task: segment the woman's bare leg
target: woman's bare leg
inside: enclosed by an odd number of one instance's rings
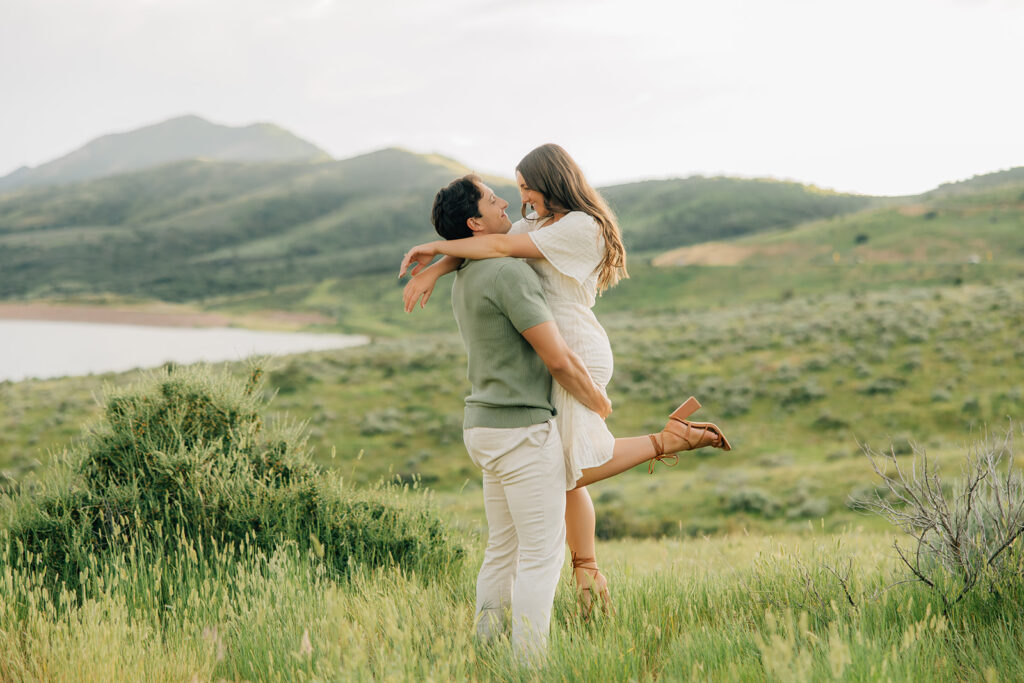
[[[566,540],[572,554],[579,557],[596,557],[595,534],[596,519],[593,503],[586,488],[581,487],[566,492],[566,510],[565,514],[566,530]]]
[[[599,570],[596,559],[595,526],[595,514],[592,501],[586,488],[581,487],[566,492],[566,536],[573,558],[573,572],[583,620],[589,620],[595,600],[599,600],[604,613],[610,613],[612,609],[607,580]]]
[[[573,491],[578,491],[588,485],[616,475],[654,458],[657,454],[654,445],[648,436],[620,438],[616,439],[611,459],[598,467],[583,469],[581,478],[577,482],[577,488]],[[567,534],[568,532],[568,510],[569,500],[567,497]],[[590,501],[588,493],[587,500]]]

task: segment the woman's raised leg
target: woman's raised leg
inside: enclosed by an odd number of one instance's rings
[[[667,455],[671,457],[678,452],[709,446],[730,450],[731,445],[715,424],[700,422],[689,422],[684,419],[700,407],[700,403],[692,396],[672,413],[664,430],[658,434],[616,439],[611,459],[598,467],[584,469],[581,477],[577,482],[577,489],[621,473],[638,465]]]
[[[654,444],[647,435],[638,437],[629,437],[616,439],[611,459],[597,467],[583,469],[581,479],[577,481],[577,491],[588,485],[616,475],[654,458],[657,454]]]

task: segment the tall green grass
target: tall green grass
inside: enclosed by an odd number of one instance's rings
[[[485,647],[472,641],[472,594],[478,552],[458,571],[430,582],[398,567],[356,568],[342,581],[335,579],[313,553],[288,543],[269,553],[248,541],[207,553],[185,538],[173,553],[141,563],[129,553],[90,567],[81,584],[85,598],[44,590],[41,567],[0,567],[0,679],[9,680],[581,680],[1015,680],[1024,672],[1020,594],[970,600],[941,615],[922,586],[906,584],[889,588],[894,564],[884,551],[890,539],[884,535],[851,531],[838,535],[735,536],[662,542],[621,541],[604,546],[602,563],[611,581],[617,614],[584,623],[578,618],[568,571],[556,597],[549,657],[537,671],[520,669],[507,640]],[[851,606],[841,586],[821,566],[851,560]]]

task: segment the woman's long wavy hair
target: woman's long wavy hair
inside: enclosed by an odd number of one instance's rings
[[[567,213],[573,211],[582,211],[593,217],[599,225],[605,244],[605,253],[600,265],[598,284],[599,293],[629,277],[626,267],[626,255],[616,217],[604,199],[588,182],[577,164],[561,146],[554,144],[544,144],[528,153],[515,168],[522,176],[528,188],[543,194],[546,208],[553,213]],[[527,216],[527,205],[523,203],[521,210],[523,217]]]

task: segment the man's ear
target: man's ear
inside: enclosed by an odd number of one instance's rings
[[[483,230],[483,226],[479,222],[477,218],[473,217],[467,219],[467,226],[473,233],[477,233]]]

